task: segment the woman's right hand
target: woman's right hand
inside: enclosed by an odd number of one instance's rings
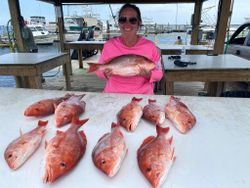
[[[112,69],[108,68],[107,68],[104,70],[104,74],[107,80],[108,79],[113,75]]]

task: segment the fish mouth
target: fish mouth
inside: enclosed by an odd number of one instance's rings
[[[18,164],[17,157],[12,153],[5,153],[5,155],[4,156],[6,161],[8,165],[12,170],[16,170],[19,166],[22,166]]]
[[[47,167],[45,173],[45,174],[43,178],[43,182],[46,183],[51,183],[55,180],[53,171],[51,167]]]

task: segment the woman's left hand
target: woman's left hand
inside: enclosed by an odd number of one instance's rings
[[[104,70],[104,74],[107,80],[113,75],[112,69],[107,68]]]
[[[150,79],[151,75],[151,71],[146,71],[145,69],[141,69],[140,71],[140,75],[148,79]]]

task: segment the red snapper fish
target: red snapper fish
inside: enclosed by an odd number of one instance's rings
[[[58,178],[70,171],[74,167],[75,167],[84,154],[86,149],[87,141],[86,134],[82,131],[77,132],[81,126],[89,120],[87,119],[80,120],[73,118],[70,128],[64,132],[58,130],[55,137],[52,138],[49,142],[45,144],[45,156],[44,160],[45,164],[45,172],[42,180],[46,183],[52,183]]]
[[[156,100],[149,99],[148,102],[148,103],[145,107],[144,105],[143,112],[143,118],[144,118],[151,122],[155,124],[163,124],[163,123],[165,120],[165,113],[163,109],[158,105],[156,104]]]
[[[28,107],[25,109],[24,114],[26,116],[33,116],[37,117],[40,116],[44,116],[49,115],[54,113],[56,106],[60,104],[62,102],[67,99],[71,96],[71,94],[67,94],[63,97],[48,99],[41,100],[32,104]]]
[[[128,77],[133,76],[141,75],[141,73],[145,72],[149,72],[153,69],[154,69],[156,65],[150,60],[145,57],[137,55],[129,54],[127,55],[125,55],[119,56],[104,64],[100,64],[88,63],[90,67],[89,68],[88,72],[93,72],[97,70],[99,70],[103,71],[106,69],[111,69],[113,74],[116,75]]]
[[[72,118],[76,116],[77,117],[82,113],[85,111],[86,102],[80,100],[86,95],[84,94],[80,95],[73,95],[68,99],[58,105],[55,111],[55,123],[56,127],[61,127],[66,124],[71,122]]]
[[[166,117],[171,120],[178,131],[184,134],[188,132],[195,124],[196,123],[196,119],[195,117],[185,104],[180,101],[180,98],[177,98],[173,96],[172,95],[166,105],[165,109]]]
[[[163,128],[158,125],[156,127],[157,132],[157,136],[156,137],[152,136],[147,137],[143,142],[137,152],[137,158],[139,167],[144,176],[145,176],[152,186],[154,188],[159,188],[164,182],[174,162],[176,157],[174,155],[174,149],[172,146],[172,141],[173,137],[166,139],[166,135],[169,131],[169,127],[165,128]]]
[[[118,172],[125,157],[127,152],[127,147],[122,133],[119,128],[118,124],[114,123],[112,123],[111,133],[107,133],[105,134],[101,137],[93,150],[92,155],[92,159],[96,167],[106,174],[107,176],[112,177]]]
[[[127,131],[131,131],[131,132],[135,131],[136,128],[143,114],[143,108],[138,104],[142,99],[143,98],[139,98],[133,97],[131,102],[128,104],[122,107],[122,108],[118,114],[117,113],[118,123],[119,125],[124,127]]]
[[[34,129],[24,134],[21,133],[21,136],[11,142],[6,149],[4,155],[6,161],[8,165],[11,169],[15,170],[22,166],[34,152],[38,149],[45,134],[46,130],[45,126],[47,125],[48,121],[44,121],[40,120],[38,122],[38,126]]]

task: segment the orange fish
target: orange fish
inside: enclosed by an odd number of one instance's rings
[[[149,99],[148,102],[148,103],[145,107],[144,105],[143,112],[143,118],[144,118],[155,124],[163,124],[163,123],[165,120],[165,113],[163,109],[159,106],[156,104],[156,100]]]
[[[101,137],[93,150],[92,155],[92,159],[96,167],[98,168],[110,177],[112,177],[118,172],[127,152],[127,147],[122,133],[119,129],[119,128],[118,124],[112,122],[112,126],[111,133],[107,133],[105,134]]]
[[[195,117],[188,108],[185,104],[180,101],[180,98],[177,98],[173,96],[171,96],[165,108],[166,118],[170,119],[173,123],[177,130],[184,134],[190,130],[195,124],[196,123],[196,119]]]
[[[135,131],[136,128],[143,114],[143,109],[138,103],[143,99],[141,98],[137,98],[133,97],[131,102],[128,104],[122,107],[122,108],[118,114],[117,116],[118,118],[118,124],[122,126],[128,131]]]
[[[99,70],[103,71],[106,69],[111,69],[113,74],[116,75],[128,77],[132,76],[136,76],[141,75],[142,72],[149,72],[153,69],[155,68],[155,64],[150,60],[145,57],[137,55],[129,54],[127,55],[123,55],[115,58],[108,62],[104,64],[100,64],[88,63],[90,67],[89,68],[88,72],[93,72],[97,70]]]
[[[37,117],[40,116],[44,116],[48,115],[53,114],[57,105],[63,101],[67,99],[72,95],[70,94],[66,94],[64,97],[49,99],[40,100],[40,101],[34,103],[25,109],[24,114],[26,116],[33,116]]]
[[[72,123],[70,127],[67,131],[63,132],[58,130],[56,136],[52,138],[49,142],[45,144],[45,160],[44,158],[45,166],[45,172],[42,180],[46,183],[53,183],[56,179],[70,171],[73,167],[77,165],[77,164],[84,154],[86,149],[87,141],[86,134],[82,131],[77,132],[81,126],[89,120],[87,119],[81,120],[73,118]]]
[[[137,152],[137,158],[139,167],[141,171],[150,183],[151,184],[153,188],[159,188],[164,182],[174,161],[175,161],[174,150],[175,149],[171,147],[173,137],[172,137],[168,139],[165,137],[169,130],[169,127],[165,128],[163,128],[158,125],[156,127],[157,132],[157,136],[156,137],[152,136],[147,137],[143,142]]]
[[[63,102],[58,105],[55,111],[55,123],[56,127],[60,127],[66,124],[71,122],[72,118],[76,116],[77,117],[82,113],[85,111],[86,102],[80,100],[86,95],[84,94],[81,95],[72,95],[70,98]]]
[[[4,156],[7,163],[10,168],[14,170],[18,169],[21,165],[23,165],[27,160],[38,148],[39,147],[43,137],[44,137],[46,131],[45,126],[47,125],[48,121],[44,121],[40,120],[38,122],[38,126],[34,129],[24,134],[21,133],[21,136],[16,139],[9,144],[5,151]]]

